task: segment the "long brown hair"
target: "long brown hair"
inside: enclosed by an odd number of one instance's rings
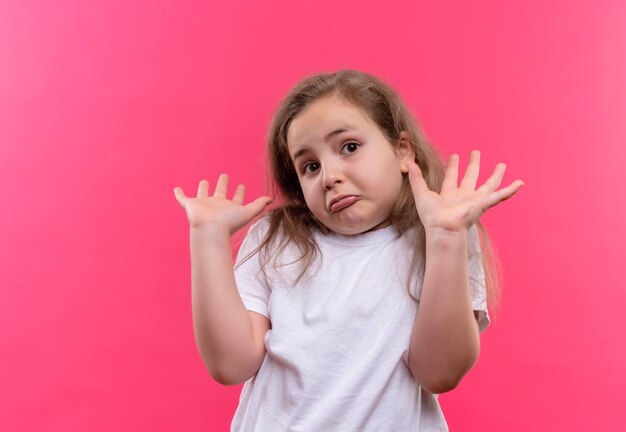
[[[280,253],[291,242],[297,246],[300,252],[301,271],[294,284],[302,277],[319,252],[314,236],[315,232],[327,233],[328,229],[318,221],[306,205],[297,174],[289,153],[287,143],[287,133],[293,119],[313,102],[321,98],[336,95],[364,111],[378,126],[389,142],[394,143],[401,139],[400,134],[405,131],[415,153],[415,159],[429,188],[434,191],[440,192],[445,170],[444,165],[437,151],[429,144],[413,116],[394,89],[377,78],[365,72],[353,70],[343,70],[333,73],[319,73],[303,79],[290,90],[274,114],[268,134],[267,154],[271,177],[272,194],[279,205],[268,212],[269,229],[261,244],[243,260],[247,259],[261,250],[262,271],[271,262],[275,267]],[[421,281],[425,270],[425,231],[417,212],[411,187],[405,174],[399,199],[390,216],[390,221],[399,235],[410,234],[414,248],[411,258],[411,267]],[[469,251],[470,256],[479,252],[483,264],[489,309],[493,315],[499,303],[499,264],[485,228],[479,221],[478,225],[481,251],[475,248]],[[483,281],[470,281],[470,286],[475,289]],[[420,301],[413,294],[409,288],[409,295],[416,301]]]

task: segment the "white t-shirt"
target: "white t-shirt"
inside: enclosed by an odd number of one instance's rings
[[[334,234],[315,236],[321,253],[310,271],[294,287],[292,282],[302,269],[292,262],[301,255],[296,247],[290,244],[280,258],[283,265],[265,275],[260,269],[259,253],[236,269],[235,276],[240,295],[247,309],[269,317],[272,326],[265,336],[266,356],[257,374],[245,383],[231,427],[234,432],[273,432],[290,431],[313,432],[448,431],[447,425],[435,394],[428,393],[417,384],[408,367],[408,349],[418,307],[408,294],[406,280],[410,257],[405,237],[398,238],[393,227],[389,227],[354,236]],[[485,295],[483,270],[479,254],[469,258],[469,275],[482,283],[472,293],[473,310],[480,311],[479,326],[481,333],[489,324]],[[268,227],[267,219],[262,219],[251,227],[239,251],[238,262],[260,243]],[[472,227],[469,237],[470,249],[478,244],[476,227]],[[418,281],[415,285],[418,299],[422,283]]]

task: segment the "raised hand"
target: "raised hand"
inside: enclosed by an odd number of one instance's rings
[[[267,205],[271,203],[271,199],[265,195],[246,205],[243,205],[245,194],[245,186],[241,184],[237,186],[231,201],[226,198],[229,177],[225,174],[221,174],[218,179],[213,196],[209,196],[209,184],[207,180],[200,180],[196,198],[188,198],[180,187],[173,189],[176,199],[186,212],[191,229],[203,228],[227,230],[231,235],[243,227],[264,210]]]
[[[497,190],[502,180],[506,167],[505,163],[499,163],[490,177],[482,186],[476,189],[476,185],[479,173],[480,157],[480,151],[474,150],[471,154],[467,169],[459,187],[457,187],[459,156],[455,154],[451,155],[448,164],[440,193],[429,190],[418,165],[412,161],[407,162],[409,178],[419,216],[426,230],[443,230],[451,232],[466,232],[488,209],[513,196],[524,183],[520,180],[516,180],[507,187]]]

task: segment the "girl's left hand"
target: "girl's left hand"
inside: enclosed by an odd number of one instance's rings
[[[505,163],[499,163],[491,176],[480,188],[476,189],[476,185],[479,173],[480,157],[480,151],[474,150],[471,154],[467,169],[459,187],[457,187],[459,157],[456,153],[450,156],[444,179],[442,184],[441,193],[431,191],[425,181],[418,165],[412,160],[407,163],[410,184],[413,192],[418,213],[426,231],[467,232],[488,209],[513,196],[524,184],[522,180],[517,180],[505,188],[497,190],[502,180],[506,167]]]

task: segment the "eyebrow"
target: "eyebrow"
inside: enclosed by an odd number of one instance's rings
[[[340,128],[335,130],[331,132],[325,137],[325,141],[327,142],[331,140],[335,136],[340,134],[351,130],[350,128],[346,127],[342,128]]]
[[[352,129],[348,127],[344,127],[331,131],[329,134],[328,133],[324,139],[325,142],[329,142],[332,138],[345,132],[351,131]],[[303,154],[310,150],[310,149],[306,146],[295,152],[296,153],[292,156],[294,161]]]

